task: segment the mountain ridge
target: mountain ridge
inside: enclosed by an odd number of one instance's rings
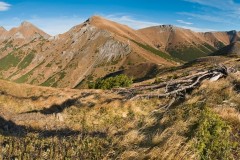
[[[125,26],[99,17],[92,17],[91,19],[81,24],[74,27],[67,32],[53,37],[47,36],[48,37],[41,36],[37,38],[26,41],[19,39],[9,38],[5,38],[0,48],[2,48],[2,53],[0,56],[0,62],[2,66],[0,64],[0,72],[1,78],[6,79],[20,83],[28,83],[38,85],[50,86],[67,87],[74,88],[90,77],[98,78],[117,71],[121,68],[126,68],[143,63],[153,63],[164,66],[173,66],[177,63],[165,57],[158,56],[150,50],[138,45],[147,45],[152,49],[153,46],[144,41],[141,37],[136,34],[136,31]],[[24,23],[20,27],[12,29],[11,32],[16,33],[16,30],[26,30],[24,29],[35,26]],[[134,35],[128,38],[126,36],[127,34]],[[165,53],[160,53],[164,56],[169,56]],[[8,63],[9,59],[12,63]]]
[[[180,29],[188,30],[198,33],[209,33],[226,32],[234,32],[238,34],[239,36],[240,32],[240,31],[236,30],[217,31],[216,30],[210,31],[205,31],[207,32],[201,31],[195,31],[188,28],[185,28],[180,26],[169,24],[165,24],[153,26],[146,27],[138,29],[133,29],[126,24],[122,24],[120,25],[124,26],[130,29],[138,31],[139,30],[145,29],[153,27],[163,27],[175,29],[179,28]],[[104,18],[104,17],[98,15],[94,15],[90,17],[85,21],[83,22],[79,22],[79,24],[87,23],[88,22],[95,21],[95,22],[99,20],[100,19],[106,21],[110,21],[115,23],[116,24],[121,24],[119,23],[115,22],[109,19]],[[26,20],[25,20],[23,21],[22,21],[18,27],[20,26],[26,24],[31,25],[36,27],[36,25],[35,25],[32,23]],[[66,32],[60,33],[56,35],[51,35],[53,36],[57,36],[57,35],[62,34],[69,31],[64,31]],[[0,28],[2,28],[6,30],[7,31],[3,26],[0,26]],[[13,28],[8,29],[10,30],[14,28],[17,28],[17,27],[13,27]],[[46,32],[46,34],[50,34],[48,33]],[[73,28],[76,26],[71,27]],[[39,30],[40,28],[37,27]]]
[[[159,69],[169,67],[177,66],[181,63],[212,54],[213,52],[238,40],[238,31],[220,32],[214,32],[198,33],[190,30],[168,25],[157,26],[136,30],[124,25],[103,18],[99,16],[93,16],[81,24],[75,26],[65,33],[54,36],[49,35],[29,22],[22,22],[20,26],[0,34],[0,78],[20,83],[27,83],[37,85],[74,88],[79,87],[87,87],[88,82],[119,71],[127,73],[135,79],[144,79],[147,73],[155,73],[154,68]],[[141,77],[136,77],[136,74],[144,68],[136,66],[147,66],[146,70],[149,71]],[[138,69],[129,69],[134,67]],[[159,67],[151,67],[155,65]]]
[[[159,26],[155,26],[137,30],[142,34],[146,35],[153,45],[163,51],[167,52],[171,55],[181,59],[185,61],[193,60],[202,56],[206,56],[225,46],[238,40],[239,39],[239,35],[237,31],[216,32],[195,32],[191,30],[167,25],[161,25]],[[192,54],[193,51],[196,55]]]

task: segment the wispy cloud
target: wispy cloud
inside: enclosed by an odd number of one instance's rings
[[[183,24],[188,25],[192,25],[193,23],[182,20],[177,20],[177,22]]]
[[[138,29],[147,27],[152,26],[163,25],[160,23],[146,21],[138,20],[130,16],[112,15],[106,15],[105,18],[110,19],[116,22],[120,23],[125,24],[133,28]],[[200,28],[192,26],[189,26],[193,24],[193,23],[182,20],[177,20],[177,22],[183,24],[181,25],[177,25],[175,26],[179,27],[192,30],[196,32],[204,32],[215,31],[214,29],[208,28]],[[188,18],[191,19],[193,18]]]
[[[209,8],[209,9],[204,11],[206,15],[207,14],[209,15],[207,16],[205,15],[198,18],[209,20],[213,20],[216,22],[220,22],[224,21],[224,22],[228,19],[225,17],[240,19],[240,3],[235,2],[237,1],[229,0],[182,0],[187,2],[199,4],[206,7],[210,7],[215,9],[215,16],[212,16],[212,11],[213,10]],[[209,16],[210,14],[211,16]],[[219,18],[220,17],[222,18]]]
[[[0,1],[0,11],[6,11],[10,9],[11,5],[7,3]]]
[[[221,10],[235,10],[239,8],[240,6],[240,4],[235,2],[232,0],[183,0],[185,1],[193,3],[196,3],[207,6],[220,9]]]
[[[197,13],[196,15],[196,13],[182,12],[178,12],[179,15],[183,15],[188,16],[194,18],[196,18],[212,22],[217,22],[221,23],[223,22],[227,22],[229,21],[223,18],[212,15],[202,14]]]
[[[145,28],[150,26],[154,26],[161,25],[160,23],[152,22],[141,20],[136,19],[130,16],[122,15],[105,15],[107,16],[103,16],[106,18],[122,24],[124,24],[132,28],[137,29]]]
[[[177,25],[177,26],[182,28],[189,29],[196,32],[205,32],[216,31],[214,29],[206,28],[201,28],[189,26],[183,25]]]

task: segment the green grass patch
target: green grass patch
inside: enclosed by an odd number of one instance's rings
[[[134,40],[130,40],[135,43],[142,48],[152,53],[154,53],[154,54],[159,56],[167,60],[179,62],[181,62],[180,60],[176,58],[171,56],[172,55],[168,55],[168,54],[163,52],[148,45],[140,43]]]
[[[182,60],[185,61],[191,61],[200,57],[206,56],[209,54],[207,53],[206,53],[198,48],[193,46],[188,46],[190,47],[185,46],[181,47],[179,46],[178,48],[174,48],[166,50],[172,55],[172,56]]]
[[[225,44],[219,41],[215,43],[214,42],[214,46],[215,46],[219,49],[220,49],[226,46]],[[216,51],[216,50],[215,49],[215,51]]]
[[[47,64],[46,67],[51,67],[52,65],[51,61],[50,63]]]
[[[46,80],[45,82],[40,85],[44,86],[50,86],[57,87],[57,83],[65,77],[66,73],[67,72],[60,71],[62,72],[59,72]]]
[[[20,58],[14,54],[16,52],[12,52],[10,53],[6,56],[1,59],[0,60],[0,70],[7,70],[11,68],[12,67],[16,67],[20,61]]]
[[[202,44],[212,52],[215,52],[217,49],[210,45],[206,43]]]
[[[51,86],[55,83],[56,79],[55,75],[54,77],[51,77],[45,81],[45,82],[40,85],[42,86]]]
[[[9,48],[13,48],[13,43],[12,45],[13,41],[12,40],[10,41],[6,41],[2,42],[6,45],[4,47],[0,49],[0,51],[5,51]]]
[[[58,82],[63,79],[66,75],[66,72],[62,72],[64,71],[60,72],[59,73],[58,75],[60,76],[58,80],[51,86],[53,87],[57,87],[58,86]]]
[[[32,75],[33,71],[31,71],[26,74],[22,76],[16,80],[14,81],[17,83],[23,83],[27,82],[29,77]]]
[[[216,51],[216,49],[208,44],[206,43],[202,45],[199,45],[199,49],[203,51],[204,53],[209,54],[210,54]]]
[[[17,83],[23,83],[27,82],[29,78],[39,66],[45,63],[45,61],[42,62],[34,68],[29,72],[22,76],[16,80],[14,81]]]
[[[32,51],[31,53],[30,53],[26,56],[25,57],[20,63],[18,66],[18,69],[24,69],[28,66],[29,66],[33,59],[34,59],[35,55]]]

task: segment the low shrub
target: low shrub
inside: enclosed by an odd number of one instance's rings
[[[211,159],[231,159],[231,152],[233,148],[233,145],[230,139],[231,128],[222,120],[215,114],[208,109],[205,109],[202,113],[197,129],[195,133],[195,135],[197,139],[197,143],[196,147],[199,153],[202,160]]]
[[[118,76],[106,78],[107,79],[97,79],[96,82],[90,82],[88,85],[89,88],[92,89],[110,89],[120,87],[128,87],[133,83],[132,79],[125,75],[118,75]]]

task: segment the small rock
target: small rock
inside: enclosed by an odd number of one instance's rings
[[[59,121],[62,122],[64,121],[64,119],[61,113],[58,113],[56,116]]]

